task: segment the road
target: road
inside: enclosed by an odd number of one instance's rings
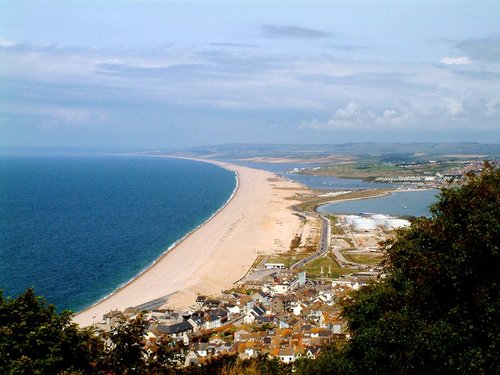
[[[308,263],[322,256],[328,252],[330,248],[331,244],[331,227],[330,220],[320,215],[322,222],[322,228],[321,232],[320,241],[317,252],[305,258],[294,264],[290,268],[292,269],[302,267]],[[337,262],[340,266],[344,267],[365,268],[367,265],[349,261],[340,253],[340,248],[333,246],[332,250]],[[357,244],[357,242],[351,232],[351,238],[353,239],[353,243]]]
[[[330,247],[330,221],[326,218],[320,215],[322,222],[322,228],[320,237],[320,241],[317,252],[305,258],[294,264],[290,268],[292,269],[302,267],[306,264],[322,256],[327,253]]]

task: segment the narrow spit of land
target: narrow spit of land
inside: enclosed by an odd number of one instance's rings
[[[102,319],[103,315],[112,310],[120,310],[145,304],[151,301],[165,301],[166,305],[184,310],[194,303],[197,294],[216,295],[242,277],[252,265],[258,253],[272,253],[287,250],[296,233],[300,231],[301,221],[289,207],[299,202],[289,198],[297,193],[298,184],[275,177],[272,173],[226,163],[212,162],[237,173],[239,185],[233,197],[224,208],[197,230],[192,233],[161,258],[149,269],[105,299],[76,315],[74,321],[83,326],[87,326]]]

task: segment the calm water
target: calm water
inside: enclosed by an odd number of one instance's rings
[[[100,299],[147,267],[170,246],[206,220],[227,201],[235,187],[235,174],[213,165],[185,160],[138,157],[0,157],[0,287],[6,295],[16,296],[30,286],[60,309],[67,308],[77,311]]]
[[[308,164],[310,165],[287,163],[272,163],[252,162],[237,160],[233,160],[234,163],[237,164],[268,171],[275,173],[287,179],[296,181],[312,189],[329,190],[350,190],[373,189],[378,189],[388,187],[393,187],[397,186],[386,183],[373,183],[364,181],[360,179],[350,179],[334,177],[304,175],[296,173],[289,173],[289,171],[295,168],[314,167],[319,165],[315,164]]]
[[[400,216],[406,215],[419,216],[425,216],[429,215],[428,207],[437,200],[436,196],[441,191],[437,190],[422,190],[420,191],[396,192],[389,196],[383,197],[348,201],[329,204],[319,207],[318,211],[328,213],[351,214],[357,214],[363,212],[368,212]]]
[[[386,187],[393,187],[395,186],[384,183],[374,183],[368,182],[358,179],[348,179],[335,177],[302,175],[300,174],[282,173],[281,175],[288,179],[290,179],[298,182],[313,189],[338,190],[350,190],[373,189],[378,189]]]

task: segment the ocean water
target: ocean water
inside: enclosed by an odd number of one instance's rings
[[[0,161],[0,287],[6,296],[16,296],[28,287],[32,287],[60,310],[67,309],[78,311],[99,300],[152,264],[166,249],[208,219],[227,202],[236,185],[235,174],[210,164],[186,160],[146,157],[10,157],[1,156]]]
[[[318,208],[319,212],[327,213],[350,214],[356,214],[366,212],[399,216],[409,215],[418,217],[421,216],[427,216],[430,214],[429,209],[429,205],[437,201],[437,196],[440,190],[431,190],[405,191],[392,193],[391,195],[383,197],[347,201],[328,204],[322,206]]]

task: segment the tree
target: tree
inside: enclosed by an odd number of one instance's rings
[[[16,299],[4,299],[0,291],[0,374],[130,374],[162,374],[173,373],[182,357],[178,346],[174,347],[167,345],[167,339],[159,339],[146,348],[145,333],[146,329],[142,314],[128,321],[124,319],[109,332],[98,332],[92,329],[82,329],[70,321],[73,315],[71,311],[56,312],[54,305],[47,304],[43,298],[36,296],[32,289],[28,289]]]
[[[298,358],[294,363],[294,374],[301,375],[312,375],[335,374],[344,374],[351,373],[353,370],[352,365],[345,354],[345,350],[347,346],[343,343],[333,342],[326,348],[324,348],[319,357],[315,359],[304,357]]]
[[[87,330],[80,330],[71,320],[72,312],[64,311],[59,315],[55,310],[54,305],[48,305],[41,297],[37,297],[32,289],[28,289],[16,299],[5,299],[0,291],[0,373],[5,374],[14,373],[41,374],[58,373],[63,371],[86,372],[92,372],[92,359],[96,343],[92,338],[92,333]]]
[[[442,189],[438,202],[431,207],[432,218],[420,218],[412,224],[411,228],[399,231],[394,239],[386,242],[384,248],[387,254],[385,269],[388,276],[385,280],[362,289],[345,301],[344,314],[348,319],[353,338],[345,349],[345,358],[353,365],[345,372],[380,374],[452,373],[465,374],[486,374],[500,373],[500,315],[499,281],[500,267],[500,171],[485,163],[482,173],[478,176],[471,174],[466,175],[467,184],[459,188]]]
[[[185,357],[184,353],[184,349],[180,343],[174,340],[174,342],[169,336],[166,335],[155,338],[148,343],[147,348],[148,353],[147,368],[148,373],[155,374],[173,374],[178,373],[180,369],[184,364]]]
[[[106,344],[106,348],[97,366],[100,371],[106,371],[106,373],[119,374],[141,374],[146,372],[146,366],[147,354],[145,344],[145,340],[146,324],[141,313],[136,318],[129,320],[123,319],[108,332],[101,334]]]

